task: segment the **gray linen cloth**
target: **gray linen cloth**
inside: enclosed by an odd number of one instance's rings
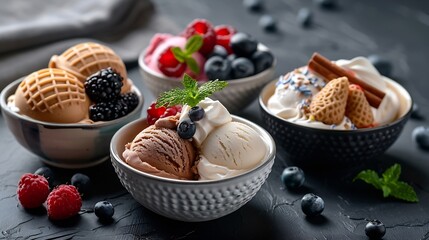
[[[147,45],[155,32],[171,32],[169,21],[156,14],[155,6],[148,0],[20,0],[0,0],[0,90],[4,88],[7,84],[36,70],[47,67],[50,57],[55,54],[59,55],[68,48],[80,42],[91,41],[102,43],[110,47],[129,65],[135,64],[139,54]]]

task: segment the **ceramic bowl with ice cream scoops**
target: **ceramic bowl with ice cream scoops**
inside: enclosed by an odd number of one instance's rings
[[[1,107],[3,116],[8,127],[18,142],[29,151],[40,157],[41,160],[50,165],[63,168],[81,168],[93,166],[102,162],[109,158],[109,147],[110,141],[114,133],[121,127],[127,123],[140,117],[144,100],[142,95],[136,87],[132,86],[131,91],[137,95],[139,100],[138,106],[131,112],[124,117],[110,121],[95,123],[96,124],[78,123],[54,123],[36,120],[32,118],[22,115],[15,111],[8,104],[8,98],[13,95],[23,79],[18,79],[10,84],[1,92],[0,99]]]
[[[125,149],[125,145],[133,140],[137,133],[148,127],[146,119],[140,119],[126,125],[117,132],[112,139],[110,148],[111,154],[111,160],[117,174],[122,184],[131,194],[135,199],[145,207],[163,216],[173,219],[190,222],[196,222],[207,221],[219,218],[235,211],[252,199],[265,181],[269,174],[273,165],[276,151],[274,142],[270,135],[262,128],[252,122],[236,116],[232,116],[232,120],[246,125],[256,131],[263,141],[267,150],[264,159],[256,166],[250,170],[239,175],[218,180],[184,180],[174,179],[158,176],[140,171],[126,163],[122,154]]]
[[[292,160],[298,164],[305,165],[339,165],[346,166],[350,164],[357,165],[382,154],[394,143],[399,136],[410,115],[412,108],[412,100],[410,94],[398,83],[384,76],[380,76],[380,81],[385,85],[386,97],[395,96],[395,104],[396,108],[391,107],[382,102],[379,109],[373,109],[375,113],[375,120],[382,122],[382,116],[388,116],[389,120],[377,125],[365,128],[358,128],[350,127],[350,122],[347,118],[339,125],[330,125],[308,119],[302,120],[297,117],[288,119],[276,113],[275,109],[269,107],[271,98],[275,93],[280,80],[274,80],[263,88],[259,97],[259,103],[261,110],[262,119],[265,127],[272,135],[276,141],[290,156]],[[289,109],[289,112],[282,112],[283,116],[294,112]],[[363,60],[359,58],[354,60],[360,62]],[[306,68],[300,68],[304,70],[307,75]],[[382,110],[384,114],[377,114]]]

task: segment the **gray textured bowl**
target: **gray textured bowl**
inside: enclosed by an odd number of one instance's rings
[[[233,121],[241,122],[248,125],[258,132],[266,144],[267,150],[267,155],[263,162],[252,170],[243,174],[234,177],[221,180],[201,181],[181,180],[169,179],[145,173],[135,169],[124,162],[122,156],[126,143],[131,142],[136,135],[142,130],[148,126],[145,119],[140,119],[128,124],[122,128],[113,136],[110,148],[111,152],[111,160],[117,174],[122,184],[139,203],[154,212],[163,216],[173,219],[190,222],[198,222],[212,220],[226,215],[235,211],[252,199],[265,181],[271,171],[272,166],[274,162],[276,150],[274,142],[272,138],[264,129],[249,121],[239,117],[233,116]]]
[[[384,78],[389,88],[396,92],[401,97],[400,102],[400,113],[398,118],[392,123],[372,128],[353,130],[339,130],[319,129],[295,124],[272,114],[267,107],[267,103],[270,96],[274,94],[276,79],[265,86],[260,95],[259,100],[264,127],[269,131],[274,138],[279,146],[283,147],[290,156],[292,161],[299,165],[337,165],[347,166],[351,164],[359,164],[384,153],[396,140],[400,134],[411,113],[412,107],[412,100],[410,95],[401,85],[390,79]]]
[[[226,80],[229,85],[221,91],[215,93],[210,97],[215,100],[219,100],[230,112],[235,113],[243,109],[257,97],[262,87],[267,83],[272,80],[275,75],[276,60],[274,60],[273,65],[269,68],[262,72],[252,76],[244,78],[231,80]],[[145,50],[140,55],[138,60],[140,72],[144,83],[155,97],[158,97],[161,93],[177,87],[182,87],[181,80],[177,78],[166,77],[148,67],[144,62]],[[259,49],[267,49],[265,46],[260,44]]]
[[[15,93],[17,87],[23,79],[18,79],[7,86],[1,93],[0,98],[2,113],[8,127],[18,142],[29,151],[37,155],[47,164],[62,168],[83,168],[96,165],[108,159],[109,157],[109,146],[111,138],[118,129],[127,123],[140,117],[144,100],[139,90],[133,86],[132,90],[139,96],[139,103],[135,110],[126,116],[112,121],[94,124],[63,124],[43,122],[21,115],[11,110],[7,105],[7,100],[9,96]]]

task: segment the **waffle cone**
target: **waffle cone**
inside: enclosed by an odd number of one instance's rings
[[[120,57],[111,49],[103,45],[96,43],[89,42],[76,45],[68,49],[59,56],[53,55],[49,63],[49,67],[63,69],[75,75],[83,84],[88,77],[102,69],[111,67],[123,77],[123,82],[122,93],[129,92],[132,84],[128,81],[125,65]]]
[[[334,79],[327,83],[325,87],[313,97],[312,101],[310,104],[310,113],[316,121],[320,121],[326,124],[340,124],[344,117],[348,93],[349,83],[347,77],[343,77]]]
[[[349,92],[347,102],[346,111],[346,115],[352,122],[357,128],[363,128],[368,127],[372,125],[374,121],[374,117],[372,112],[371,107],[366,98],[361,88],[358,85],[352,84],[349,87]]]
[[[75,123],[80,121],[88,116],[88,109],[90,102],[84,90],[84,85],[75,76],[68,72],[61,69],[47,68],[35,72],[27,76],[19,85],[15,93],[15,106],[19,108],[20,113],[37,120],[49,122],[62,123]]]

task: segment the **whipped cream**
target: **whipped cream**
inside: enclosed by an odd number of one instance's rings
[[[214,180],[223,179],[231,177],[236,176],[245,172],[249,171],[249,169],[231,169],[225,166],[214,164],[209,161],[205,156],[201,155],[198,163],[197,166],[198,173],[200,177],[200,180]]]

